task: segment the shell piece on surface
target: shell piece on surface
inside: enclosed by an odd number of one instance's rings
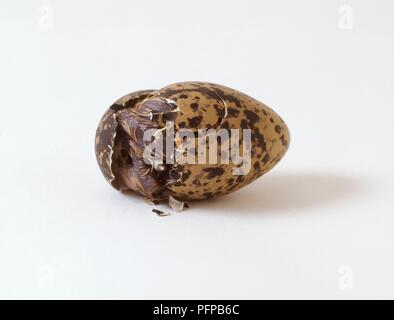
[[[170,216],[171,214],[169,212],[160,210],[158,209],[152,209],[152,212],[156,214],[157,216],[161,217]]]
[[[172,196],[170,194],[169,199],[169,204],[171,208],[178,212],[184,211],[182,210],[187,207],[186,203],[182,201],[180,201],[176,199]]]

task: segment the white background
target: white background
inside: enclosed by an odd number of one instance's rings
[[[394,187],[393,117],[394,113],[394,1],[337,1],[333,0],[229,1],[21,1],[1,0],[0,7],[0,298],[282,298],[394,298]],[[220,83],[242,91],[272,106],[287,122],[292,134],[290,150],[277,167],[258,181],[229,196],[194,204],[190,210],[164,218],[157,217],[140,197],[121,194],[110,188],[99,171],[94,154],[94,133],[101,115],[114,100],[134,90],[160,88],[172,82],[198,80]]]

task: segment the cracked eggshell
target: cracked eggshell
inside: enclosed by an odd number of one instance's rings
[[[135,92],[120,99],[107,110],[100,123],[96,136],[96,156],[102,172],[108,181],[117,189],[131,189],[152,200],[162,200],[171,196],[180,201],[203,199],[228,194],[252,182],[275,166],[285,154],[289,146],[290,136],[287,126],[278,114],[266,105],[236,90],[220,85],[203,82],[183,82],[170,85],[159,90],[147,90]],[[148,119],[138,116],[142,114],[151,116],[149,121],[160,127],[163,125],[163,120],[169,117],[174,121],[175,131],[185,128],[194,131],[201,129],[251,129],[251,146],[244,146],[251,149],[250,171],[244,175],[233,175],[233,169],[237,167],[230,159],[230,154],[225,155],[230,163],[204,164],[181,164],[168,166],[168,172],[163,172],[165,179],[161,179],[155,182],[160,188],[160,196],[152,192],[152,184],[142,182],[152,182],[159,173],[155,170],[145,177],[135,173],[151,169],[144,164],[138,164],[143,167],[130,170],[126,176],[129,183],[124,183],[116,169],[121,160],[119,154],[127,148],[116,143],[120,138],[116,116],[123,113],[119,110],[132,108],[137,116],[132,120],[143,123]],[[181,150],[183,141],[175,139],[175,147]],[[220,160],[220,148],[218,148],[216,157]],[[244,147],[241,142],[240,151]]]
[[[96,158],[102,173],[108,182],[115,188],[119,190],[121,189],[121,184],[116,177],[113,164],[116,159],[114,159],[114,155],[115,141],[118,128],[118,123],[116,117],[116,112],[122,109],[133,108],[137,102],[149,96],[154,90],[141,90],[126,95],[119,99],[109,107],[102,117],[96,130],[95,143],[95,150]]]

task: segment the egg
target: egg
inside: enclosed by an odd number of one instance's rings
[[[198,200],[224,195],[237,190],[252,182],[273,168],[281,159],[288,149],[290,140],[289,130],[286,124],[276,112],[261,102],[241,92],[221,85],[205,82],[180,82],[165,87],[159,90],[146,90],[134,92],[119,99],[104,113],[96,132],[95,151],[99,166],[106,180],[117,190],[133,190],[152,202],[176,199],[181,201]]]

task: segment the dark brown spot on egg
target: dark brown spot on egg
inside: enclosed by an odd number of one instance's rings
[[[225,113],[225,109],[216,104],[214,104],[214,108],[216,111],[217,116],[222,119],[224,117]]]
[[[266,149],[266,145],[264,137],[260,132],[258,128],[255,128],[252,133],[252,139],[258,140],[257,141],[259,146],[265,151]]]
[[[208,198],[212,198],[214,195],[214,193],[210,192],[206,192],[202,195],[204,195],[204,197],[208,199]]]
[[[268,154],[266,154],[263,159],[263,161],[262,159],[264,166],[270,159],[270,158]]]
[[[220,176],[224,173],[224,169],[220,167],[217,167],[213,168],[204,168],[203,171],[208,173],[207,178],[207,179],[211,179],[215,177]]]
[[[242,129],[249,129],[249,127],[248,123],[246,119],[242,119],[240,123],[241,130]]]
[[[246,117],[249,121],[250,123],[254,123],[259,121],[259,117],[255,112],[248,110],[244,110],[244,113]]]
[[[288,145],[288,141],[286,139],[284,135],[283,134],[280,138],[281,142],[283,146],[287,146]]]
[[[191,107],[193,111],[197,111],[199,106],[197,103],[193,103],[189,106]]]
[[[195,117],[188,119],[189,128],[197,128],[203,119],[203,117],[202,116],[199,116]]]
[[[232,117],[238,117],[240,112],[240,111],[234,108],[229,108],[228,111],[228,115]]]

